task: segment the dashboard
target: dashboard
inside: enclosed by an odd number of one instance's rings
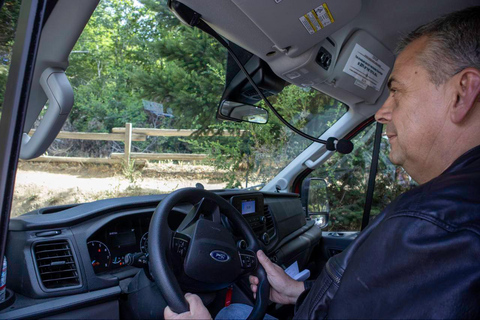
[[[86,243],[93,270],[97,274],[101,274],[107,272],[114,272],[130,266],[129,262],[128,255],[133,255],[142,254],[148,257],[148,231],[152,213],[147,212],[141,214],[129,215],[114,219],[101,227],[88,238]],[[264,204],[264,198],[262,194],[250,194],[246,195],[237,195],[229,198],[230,203],[239,211],[249,224],[259,239],[266,245],[270,244],[271,239],[275,237],[274,223],[268,208]],[[169,222],[171,229],[175,230],[184,218],[186,210],[191,210],[194,206],[185,204],[172,211]],[[233,234],[239,234],[226,219],[223,222],[226,227],[231,229]]]
[[[143,269],[126,263],[126,256],[130,254],[142,254],[147,255],[149,242],[148,233],[150,221],[156,207],[167,195],[154,195],[101,200],[77,205],[44,208],[10,219],[6,254],[8,261],[7,287],[16,293],[18,300],[10,309],[6,309],[1,315],[31,307],[32,313],[39,312],[38,304],[42,302],[47,310],[53,306],[47,301],[55,301],[60,305],[71,303],[70,297],[75,297],[75,301],[84,301],[82,297],[91,301],[98,301],[99,297],[113,294],[118,301],[119,294],[127,289],[129,284]],[[315,227],[313,221],[307,221],[298,194],[271,193],[232,190],[214,191],[233,205],[247,222],[264,246],[264,250],[276,264],[287,266],[297,260],[300,268],[305,267],[314,247],[320,243],[321,230]],[[193,203],[178,204],[171,212],[168,218],[169,229],[176,230],[189,212],[195,208]],[[234,238],[241,239],[240,235],[224,216],[222,223],[231,230]]]

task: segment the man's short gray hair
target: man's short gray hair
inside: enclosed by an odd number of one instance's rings
[[[472,7],[443,16],[431,22],[421,26],[402,39],[397,48],[397,53],[402,51],[406,46],[415,40],[425,36],[427,37],[427,46],[423,53],[419,56],[419,62],[427,71],[430,75],[431,81],[437,86],[442,84],[455,74],[468,67],[476,68],[480,70],[480,6]]]

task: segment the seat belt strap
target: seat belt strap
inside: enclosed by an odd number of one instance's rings
[[[380,149],[381,140],[382,138],[383,124],[377,122],[374,141],[374,145],[368,183],[365,203],[361,230],[363,230],[369,223],[375,185],[375,180],[378,168],[378,164]]]

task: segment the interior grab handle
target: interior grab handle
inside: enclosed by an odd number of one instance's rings
[[[65,71],[59,68],[47,68],[42,74],[40,78],[40,84],[44,91],[49,101],[49,105],[44,116],[31,138],[27,133],[23,133],[20,154],[20,159],[30,159],[38,157],[45,152],[59,133],[69,114],[73,106],[74,100],[73,90],[65,74]],[[30,130],[30,128],[25,129]]]

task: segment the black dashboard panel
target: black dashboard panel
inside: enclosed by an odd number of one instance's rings
[[[8,263],[19,267],[10,269],[7,279],[7,286],[16,292],[31,298],[45,298],[75,294],[117,286],[121,280],[133,277],[140,269],[124,265],[125,254],[146,251],[148,244],[147,235],[150,219],[157,205],[167,195],[154,195],[103,200],[74,206],[53,207],[39,210],[11,219],[7,251]],[[234,191],[218,191],[217,194],[230,201],[242,211],[243,204],[244,216],[260,239],[266,232],[270,241],[264,246],[268,254],[273,255],[290,240],[289,234],[293,236],[298,230],[307,231],[305,216],[299,197],[295,194]],[[65,287],[52,290],[44,290],[36,268],[37,262],[33,253],[33,248],[36,243],[47,243],[59,240],[65,240],[70,244],[72,253],[77,261],[77,270],[81,285],[74,288]],[[169,218],[169,224],[173,230],[179,225],[187,213],[194,207],[191,203],[175,207]]]
[[[283,198],[267,196],[265,199],[265,202],[274,215],[274,219],[276,223],[276,231],[280,240],[297,230],[301,228],[306,224],[305,213],[303,209],[299,198]]]
[[[58,211],[56,207],[36,210],[14,218],[10,220],[9,229],[11,231],[41,230],[65,227],[70,227],[78,224],[82,222],[91,220],[100,216],[114,215],[125,211],[132,210],[149,209],[153,212],[158,203],[166,197],[166,194],[158,195],[131,197],[119,198],[102,200],[78,205],[64,209],[60,206]]]

